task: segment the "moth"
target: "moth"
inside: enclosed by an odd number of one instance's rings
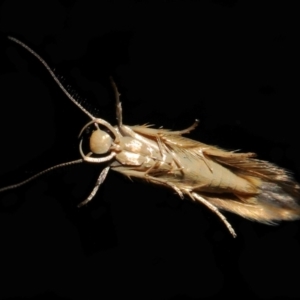
[[[116,111],[117,125],[113,126],[105,120],[95,117],[70,95],[45,61],[35,52],[25,44],[13,37],[7,37],[12,41],[20,45],[32,54],[41,62],[64,93],[79,109],[91,119],[82,129],[79,135],[79,151],[82,158],[77,160],[57,165],[49,168],[22,182],[2,188],[1,192],[19,187],[45,173],[60,167],[84,162],[101,164],[105,163],[106,167],[102,170],[90,195],[79,206],[84,205],[91,201],[104,181],[110,169],[118,172],[130,178],[137,178],[153,184],[164,186],[172,190],[182,198],[187,197],[196,202],[200,202],[217,215],[227,227],[232,236],[236,238],[236,233],[221,211],[228,211],[239,215],[245,218],[267,224],[273,224],[282,220],[295,220],[300,218],[300,207],[299,203],[300,187],[287,171],[269,162],[257,159],[255,153],[239,153],[235,151],[227,151],[217,147],[208,145],[182,136],[195,129],[198,123],[198,119],[188,128],[177,131],[152,128],[148,125],[136,126],[128,126],[123,124],[120,97],[116,84],[111,79],[116,99]],[[89,152],[85,153],[83,145],[83,133],[88,127],[92,131],[89,137]]]

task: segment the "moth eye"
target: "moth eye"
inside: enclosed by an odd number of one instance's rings
[[[90,138],[90,150],[95,154],[102,154],[107,153],[110,148],[112,143],[112,139],[109,134],[99,129],[98,129],[94,131],[93,132]]]

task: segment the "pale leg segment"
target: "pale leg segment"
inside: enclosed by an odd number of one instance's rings
[[[199,121],[197,118],[194,123],[189,127],[185,129],[177,131],[170,131],[169,135],[170,134],[175,135],[180,135],[189,133],[197,127],[199,123]]]
[[[92,191],[86,200],[85,200],[78,205],[78,207],[85,205],[93,199],[97,192],[100,186],[104,181],[107,175],[110,168],[110,166],[104,168],[101,172]]]
[[[202,197],[198,194],[194,192],[193,193],[189,193],[190,197],[194,200],[196,199],[206,206],[207,207],[212,211],[218,215],[219,217],[223,222],[229,231],[232,235],[234,237],[236,237],[237,236],[234,230],[231,225],[227,220],[223,214],[221,214],[217,207],[216,207],[213,205],[208,201]]]
[[[140,178],[149,182],[154,182],[165,186],[170,187],[176,191],[183,200],[183,197],[184,199],[183,194],[179,188],[174,184],[170,183],[167,179],[158,178],[147,174],[147,170],[146,172],[142,171],[138,171],[124,168],[125,167],[117,167],[112,169],[119,172],[124,175],[130,178],[132,177],[139,178]]]

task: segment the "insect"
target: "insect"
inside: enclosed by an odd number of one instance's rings
[[[240,153],[233,151],[227,151],[217,147],[208,145],[182,136],[195,129],[198,123],[198,119],[188,128],[177,131],[151,128],[147,125],[139,126],[128,126],[123,124],[120,97],[116,84],[111,80],[116,100],[116,109],[117,125],[113,126],[106,121],[95,117],[77,102],[63,86],[45,61],[29,47],[13,37],[8,38],[14,42],[20,45],[36,57],[44,66],[68,98],[76,105],[91,119],[82,129],[79,135],[80,139],[79,150],[82,158],[77,160],[57,165],[45,170],[22,182],[2,188],[0,192],[18,187],[49,171],[63,166],[85,162],[101,164],[106,163],[106,167],[102,170],[90,195],[79,206],[84,205],[91,201],[104,181],[110,169],[118,172],[130,178],[138,178],[151,183],[167,187],[176,192],[183,199],[185,195],[192,200],[201,203],[218,215],[233,236],[236,237],[236,233],[221,211],[229,211],[248,219],[268,224],[274,224],[278,221],[285,220],[294,220],[300,218],[300,187],[287,171],[271,163],[254,158],[257,154],[251,153]],[[89,152],[85,154],[83,148],[83,132],[88,128],[93,128],[89,140]]]

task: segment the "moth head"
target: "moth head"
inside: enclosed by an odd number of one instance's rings
[[[90,162],[99,163],[111,160],[116,154],[116,149],[118,149],[120,141],[120,133],[110,124],[106,121],[102,119],[94,118],[83,127],[79,135],[80,141],[79,146],[79,150],[81,155],[84,160]],[[89,126],[94,126],[95,130],[92,133],[89,138],[89,150],[92,151],[84,155],[82,144],[83,139],[82,135],[85,130],[89,128]],[[91,157],[94,155],[100,155],[101,157]],[[102,157],[103,153],[106,156]],[[100,129],[101,126],[104,130]]]
[[[90,137],[89,143],[90,145],[90,150],[95,154],[104,154],[108,152],[112,144],[112,139],[110,135],[104,131],[103,131],[98,128],[98,129],[95,130]]]

